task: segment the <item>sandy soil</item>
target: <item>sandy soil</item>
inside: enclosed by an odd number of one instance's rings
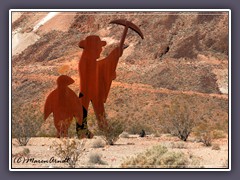
[[[169,151],[175,151],[182,152],[189,156],[193,157],[199,161],[197,168],[223,168],[226,164],[228,157],[228,146],[227,139],[223,139],[215,140],[214,144],[218,144],[221,150],[212,150],[212,147],[205,147],[202,143],[193,141],[190,137],[189,142],[181,142],[178,138],[168,135],[163,135],[159,137],[155,137],[150,135],[142,138],[136,135],[131,135],[127,138],[121,138],[117,141],[115,145],[111,146],[106,145],[101,148],[93,148],[93,144],[96,143],[97,139],[101,138],[96,136],[92,139],[87,140],[81,157],[77,164],[77,168],[119,168],[122,162],[128,158],[136,155],[140,153],[153,146],[158,145],[166,146]],[[22,158],[22,162],[25,156],[25,158],[33,158],[36,160],[48,160],[52,157],[58,160],[61,160],[55,154],[53,143],[54,144],[63,142],[59,139],[53,138],[39,138],[32,138],[26,147],[18,145],[16,139],[13,139],[12,144],[12,168],[68,168],[68,164],[64,163],[31,163],[17,162],[20,156]],[[90,155],[95,153],[101,155],[102,161],[106,163],[105,165],[97,164],[93,164],[89,162]],[[24,148],[28,148],[31,152],[27,155],[23,155]]]

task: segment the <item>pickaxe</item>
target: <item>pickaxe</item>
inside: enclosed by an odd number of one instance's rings
[[[123,49],[123,45],[127,34],[128,28],[130,28],[140,35],[141,38],[144,39],[144,37],[141,31],[136,25],[129,21],[122,19],[117,19],[119,20],[114,20],[109,23],[114,24],[119,24],[125,26],[125,27],[120,43],[120,48]]]

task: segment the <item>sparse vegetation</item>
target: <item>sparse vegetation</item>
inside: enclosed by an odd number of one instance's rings
[[[152,131],[153,130],[149,127],[151,126],[148,126],[146,122],[142,121],[143,122],[139,122],[139,120],[140,118],[143,119],[147,118],[145,117],[141,117],[137,118],[132,117],[130,118],[134,119],[128,122],[127,123],[126,131],[131,134],[139,134],[141,133],[143,129],[147,131],[148,132]]]
[[[220,144],[213,144],[212,149],[213,150],[221,150],[220,146],[218,145]]]
[[[213,137],[214,124],[213,123],[211,120],[205,120],[200,123],[194,128],[194,134],[198,140],[204,144],[206,146],[210,146],[212,145]]]
[[[215,129],[213,132],[213,138],[216,139],[225,138],[226,136],[225,132],[221,130]],[[217,128],[217,127],[216,126],[216,128]]]
[[[101,135],[101,136],[108,145],[114,145],[115,142],[119,139],[119,135],[124,131],[124,127],[123,122],[113,119],[109,120],[108,121],[108,127],[101,129],[98,130],[98,134]]]
[[[92,153],[91,155],[90,153],[89,159],[89,163],[92,164],[106,165],[107,163],[103,161],[101,157],[103,157],[98,153]]]
[[[181,139],[181,140],[186,141],[196,123],[196,121],[199,117],[195,116],[197,115],[197,107],[192,106],[192,101],[193,101],[189,96],[183,95],[182,95],[171,101],[170,105],[166,105],[165,108],[164,112],[165,122],[165,126],[171,134],[175,135]]]
[[[105,144],[102,140],[98,138],[99,139],[94,140],[93,144],[92,142],[92,147],[95,148],[102,148],[106,145]]]
[[[133,157],[129,159],[122,163],[121,167],[124,168],[184,168],[188,167],[188,158],[182,153],[170,152],[166,147],[162,146],[155,146],[151,149],[150,149],[143,153],[141,153],[135,157]]]
[[[23,150],[23,154],[26,156],[30,154],[30,152],[29,148],[24,148]]]
[[[52,147],[53,148],[56,155],[57,156],[62,160],[66,160],[66,162],[70,168],[75,168],[82,155],[85,150],[85,145],[86,141],[84,138],[83,140],[66,138],[62,138],[61,140],[60,138],[60,142],[55,142]]]
[[[35,137],[41,126],[43,121],[43,117],[39,110],[39,105],[37,104],[26,104],[22,105],[18,104],[13,104],[12,109],[12,137],[17,139],[18,144],[21,146],[26,146],[28,143],[31,137]]]
[[[13,157],[29,157],[30,151],[30,149],[28,148],[24,148],[23,150],[18,153],[14,154],[13,153]]]

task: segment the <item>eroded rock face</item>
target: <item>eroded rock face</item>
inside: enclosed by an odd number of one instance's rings
[[[180,58],[185,58],[194,61],[199,53],[206,55],[216,56],[226,60],[228,55],[228,14],[221,12],[213,14],[192,13],[183,12],[156,13],[118,13],[117,15],[113,13],[109,13],[109,15],[100,15],[101,13],[86,13],[76,13],[75,18],[70,21],[64,21],[64,19],[69,19],[69,15],[63,15],[59,14],[55,16],[56,21],[59,21],[59,15],[66,24],[67,22],[71,25],[66,25],[68,27],[68,32],[73,34],[76,30],[84,38],[91,34],[100,35],[101,38],[110,38],[119,41],[122,33],[122,28],[115,25],[110,25],[109,22],[114,19],[119,18],[123,18],[131,20],[141,28],[146,38],[143,42],[137,37],[136,37],[132,31],[129,31],[125,44],[130,45],[138,45],[135,50],[126,56],[130,59],[135,59],[139,60],[146,59],[163,59],[167,57],[179,59]],[[25,29],[33,26],[28,15],[23,14],[22,16],[13,23],[13,27],[21,27]],[[41,28],[43,30],[45,25],[49,31],[54,30],[47,25],[43,24]],[[41,35],[49,33],[49,32],[38,30]],[[60,37],[62,42],[68,41],[68,38]],[[33,16],[38,16],[35,12]],[[56,27],[55,29],[61,30],[60,28]],[[36,21],[40,21],[35,17]],[[53,26],[57,24],[53,22]],[[50,36],[48,40],[52,40]],[[64,27],[61,28],[65,31]]]
[[[39,62],[52,60],[66,56],[71,52],[80,52],[76,45],[80,39],[84,39],[87,35],[95,34],[106,40],[108,45],[102,54],[107,56],[110,51],[116,46],[120,39],[123,28],[115,25],[109,25],[110,21],[117,18],[124,18],[130,20],[139,26],[144,34],[145,38],[142,42],[130,29],[126,39],[126,48],[120,63],[127,63],[129,66],[124,73],[130,70],[132,65],[140,65],[144,61],[143,69],[151,64],[157,65],[162,62],[179,60],[179,66],[175,65],[175,70],[170,67],[169,68],[176,72],[188,72],[194,76],[196,73],[192,65],[184,65],[184,70],[182,68],[181,62],[185,61],[195,63],[196,69],[202,69],[203,67],[198,63],[202,61],[211,65],[203,68],[207,69],[212,74],[212,69],[217,69],[215,77],[202,80],[205,84],[200,88],[191,87],[190,89],[202,92],[219,93],[219,89],[215,87],[210,90],[203,90],[209,88],[208,84],[212,84],[218,81],[217,85],[225,82],[219,82],[222,78],[218,79],[218,73],[222,68],[225,69],[228,67],[215,67],[222,66],[221,62],[227,62],[228,58],[228,14],[224,12],[159,12],[155,13],[151,12],[145,13],[109,13],[88,13],[90,12],[68,14],[60,13],[54,15],[51,19],[53,26],[58,24],[53,21],[59,22],[59,16],[65,24],[65,26],[56,27],[57,31],[49,28],[50,24],[41,24],[39,31],[32,31],[38,24],[50,14],[45,14],[34,12],[27,12],[20,15],[18,14],[14,15],[13,30],[19,28],[22,30],[13,36],[13,56],[13,61],[22,64],[30,62]],[[187,90],[181,86],[182,82],[171,86],[167,81],[166,88],[170,87],[181,90]],[[147,76],[153,72],[152,76],[163,73],[162,71],[156,72],[157,70],[153,67]],[[147,80],[149,84],[163,84],[163,82],[155,82],[156,78],[153,78],[154,82],[149,77]],[[211,61],[219,60],[218,64],[212,66]],[[181,77],[187,81],[194,81],[193,78]],[[207,62],[202,58],[198,55],[204,56],[208,58]],[[175,72],[165,78],[169,78],[175,76]],[[30,32],[24,32],[28,29],[33,29]],[[196,79],[195,85],[200,83]],[[194,82],[187,83],[194,86]],[[207,74],[203,72],[200,76]],[[68,31],[66,33],[66,27],[68,27]],[[222,92],[227,93],[224,89]]]

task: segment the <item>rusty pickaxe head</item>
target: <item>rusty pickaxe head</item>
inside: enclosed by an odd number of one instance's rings
[[[128,29],[129,28],[130,28],[136,32],[143,40],[144,38],[143,33],[141,31],[138,26],[137,26],[131,22],[124,19],[117,19],[119,20],[114,20],[109,23],[113,24],[117,24],[125,26],[125,27],[120,43],[120,47],[123,48],[123,46],[126,36]]]

